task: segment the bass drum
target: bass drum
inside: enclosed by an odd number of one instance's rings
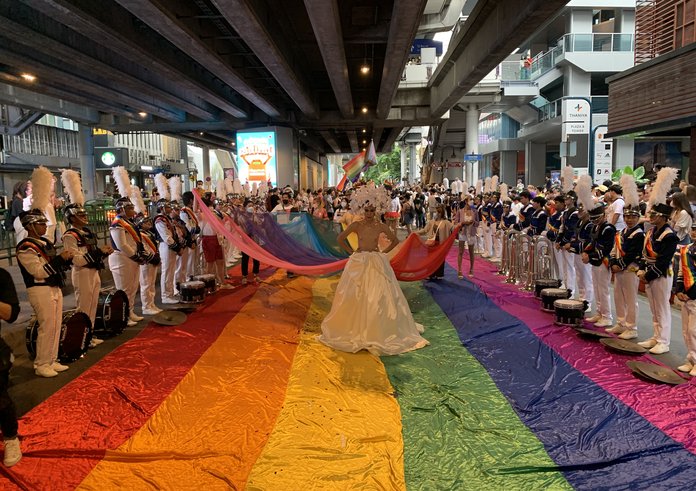
[[[104,290],[100,292],[95,321],[94,332],[99,338],[109,338],[121,334],[126,327],[130,314],[129,301],[125,292],[121,290]]]
[[[58,360],[62,363],[71,363],[81,358],[87,351],[92,337],[91,332],[91,323],[88,315],[83,312],[74,310],[63,312],[60,340],[59,345]],[[39,324],[37,318],[32,318],[26,330],[26,344],[29,354],[32,359],[36,357],[36,344],[38,333]]]

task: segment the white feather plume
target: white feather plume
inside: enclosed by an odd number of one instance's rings
[[[129,197],[131,193],[131,186],[128,173],[124,166],[118,166],[113,168],[112,174],[117,186],[118,192],[120,196],[125,197]]]
[[[216,181],[216,197],[219,199],[225,199],[225,187],[224,182],[221,178]]]
[[[566,165],[562,170],[561,178],[562,182],[562,188],[563,192],[567,193],[569,191],[573,189],[574,169],[572,166]]]
[[[491,191],[491,179],[490,177],[486,177],[484,181],[484,190],[483,188],[484,193],[490,193]]]
[[[71,169],[63,169],[61,172],[61,179],[63,186],[69,197],[70,202],[74,204],[84,205],[85,200],[82,188],[81,178],[79,173]]]
[[[131,185],[131,193],[129,197],[134,206],[135,213],[141,213],[145,214],[147,209],[146,208],[144,201],[142,197],[142,193],[139,187]]]
[[[482,194],[482,189],[483,183],[481,179],[478,179],[475,186],[475,191],[476,195],[478,195]]]
[[[239,178],[235,178],[233,182],[233,193],[241,195],[243,192],[243,190],[241,182]]]
[[[469,184],[465,181],[463,181],[461,186],[462,192],[468,195],[469,193]]]
[[[250,195],[250,187],[249,183],[245,183],[243,186],[243,192],[245,197],[249,197]]]
[[[267,181],[262,181],[260,185],[259,186],[259,195],[261,198],[265,198],[266,195],[268,190],[268,186],[266,182]]]
[[[255,180],[252,185],[252,195],[257,196],[258,194],[258,184]]]
[[[504,183],[503,182],[500,186],[501,201],[505,202],[505,201],[509,200],[508,187],[508,185]]]
[[[227,176],[224,180],[225,195],[226,194],[230,194],[234,193],[233,181],[234,180],[228,177]]]
[[[490,185],[491,189],[490,190],[491,192],[495,192],[498,191],[499,183],[499,177],[496,175],[495,175],[491,177],[491,181]]]
[[[170,194],[167,179],[163,173],[156,174],[154,179],[156,187],[160,195],[160,199],[164,199],[168,201],[170,200]]]
[[[638,191],[634,176],[630,174],[623,174],[620,179],[619,183],[622,188],[623,195],[624,199],[626,205],[633,207],[639,206],[639,198]]]
[[[50,200],[53,184],[53,175],[48,169],[43,166],[38,166],[32,173],[31,179],[32,187],[32,208],[43,210],[46,210]]]
[[[575,191],[577,195],[578,199],[578,203],[582,205],[587,212],[593,209],[595,205],[594,200],[592,193],[592,179],[587,173],[578,177],[577,182],[575,186]]]
[[[182,182],[180,176],[176,175],[169,178],[168,182],[170,188],[171,200],[179,202],[181,200],[182,190]]]
[[[666,197],[674,182],[678,175],[678,170],[673,167],[664,167],[658,171],[657,177],[650,194],[649,203],[651,207],[657,204],[662,204],[666,203]]]

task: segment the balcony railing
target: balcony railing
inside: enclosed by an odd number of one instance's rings
[[[562,104],[563,98],[560,98],[538,107],[539,114],[538,119],[538,123],[562,116]],[[591,112],[594,114],[604,113],[604,114],[608,113],[608,96],[590,96],[591,106]]]
[[[593,33],[589,34],[567,34],[562,37],[562,43],[564,51],[569,52],[628,52],[633,51],[634,34],[622,33]]]

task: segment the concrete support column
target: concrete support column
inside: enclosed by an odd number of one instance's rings
[[[480,111],[476,105],[470,104],[467,109],[466,116],[466,143],[465,154],[478,154],[478,146],[479,134],[478,127],[480,115]],[[475,184],[478,179],[480,174],[479,169],[480,162],[475,162],[466,165],[471,166],[470,181],[468,182]]]
[[[210,150],[208,146],[202,146],[202,165],[203,175],[201,179],[204,183],[204,187],[206,187],[209,191],[214,189],[213,183],[207,180],[211,177],[210,170]]]
[[[623,168],[627,166],[633,167],[634,163],[634,139],[626,139],[622,138],[620,139],[614,139],[613,142],[614,155],[613,159],[614,165],[614,169]]]
[[[94,157],[94,147],[92,131],[91,127],[80,124],[78,128],[78,137],[80,161],[80,165],[82,184],[86,201],[96,199],[96,175]]]
[[[419,177],[417,170],[418,167],[416,157],[417,159],[416,152],[416,148],[414,144],[409,144],[409,154],[408,177],[408,182],[410,183],[415,181]]]
[[[517,151],[500,151],[500,182],[508,184],[508,186],[515,186],[517,181]]]
[[[546,155],[546,143],[538,143],[531,141],[525,142],[525,185],[531,184],[537,186],[542,186],[545,181]],[[515,181],[509,184],[515,185],[516,181],[516,178]]]
[[[403,144],[400,147],[400,164],[401,162],[400,178],[401,182],[405,178],[408,171],[407,146]]]
[[[183,160],[185,168],[188,170],[188,146],[186,140],[179,139],[179,150],[180,158]],[[192,191],[195,187],[195,182],[192,182],[190,178],[190,173],[187,171],[184,177],[183,191]]]

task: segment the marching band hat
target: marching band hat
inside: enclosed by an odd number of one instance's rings
[[[600,203],[588,212],[591,220],[592,219],[593,220],[602,216],[605,212],[604,208],[604,204]]]
[[[666,204],[662,203],[657,203],[659,204],[654,204],[650,210],[650,213],[654,213],[663,217],[668,218],[670,217],[673,211],[672,207]]]
[[[86,211],[82,205],[78,203],[71,203],[64,207],[63,211],[65,220],[69,222],[70,219],[75,216],[80,215],[86,214]]]
[[[640,206],[636,205],[633,206],[629,205],[625,205],[623,210],[623,214],[625,215],[632,216],[641,216],[641,213]]]
[[[21,225],[25,228],[32,224],[37,223],[42,224],[46,224],[48,221],[46,217],[43,212],[39,209],[36,208],[26,212],[22,212],[19,216]]]
[[[133,207],[134,205],[133,204],[128,197],[120,197],[115,203],[115,207],[117,211],[118,212],[122,211],[124,208],[129,207]]]

